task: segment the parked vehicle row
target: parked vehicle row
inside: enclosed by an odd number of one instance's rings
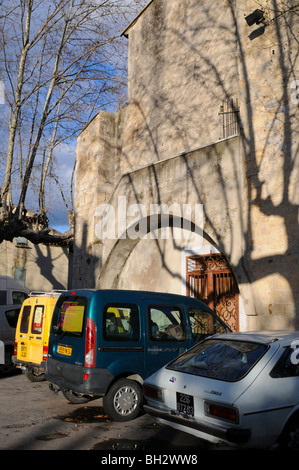
[[[202,338],[214,333],[228,331],[228,327],[207,306],[195,299],[179,295],[136,291],[114,290],[74,290],[61,295],[55,307],[50,333],[46,375],[47,380],[57,386],[69,401],[78,403],[102,396],[105,410],[113,420],[122,421],[133,419],[140,414],[142,403],[142,383],[145,378],[182,352],[188,349]]]
[[[29,297],[23,304],[17,327],[15,341],[15,363],[24,370],[30,380],[42,380],[46,377],[55,392],[61,390],[67,400],[73,403],[84,403],[95,398],[103,397],[104,407],[112,419],[122,421],[133,419],[140,414],[142,406],[142,383],[146,377],[205,337],[230,330],[227,325],[211,310],[203,303],[195,299],[178,295],[148,292],[117,290],[93,290],[85,289],[64,292],[57,298],[54,293]]]
[[[231,333],[227,325],[204,304],[193,298],[171,294],[135,291],[81,289],[69,291],[45,293],[33,293],[23,302],[15,334],[15,364],[23,369],[30,381],[48,380],[50,388],[55,392],[61,391],[67,400],[73,403],[84,403],[102,396],[106,413],[115,421],[127,421],[136,418],[143,410],[160,422],[214,443],[223,442],[231,446],[254,447],[270,447],[276,445],[299,449],[299,332],[273,332]]]

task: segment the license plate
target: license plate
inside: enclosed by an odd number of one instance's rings
[[[194,416],[194,400],[193,396],[178,392],[176,393],[177,397],[177,411],[181,414],[190,416]]]
[[[27,353],[27,346],[21,346],[20,352],[20,356],[22,357],[26,357]]]
[[[72,348],[71,347],[67,347],[59,345],[57,351],[60,354],[64,355],[71,356],[72,352]]]

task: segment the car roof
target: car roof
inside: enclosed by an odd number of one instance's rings
[[[120,295],[124,293],[129,296],[136,296],[137,298],[154,299],[156,298],[171,299],[174,301],[187,303],[195,305],[201,303],[206,309],[211,310],[208,306],[198,299],[180,294],[163,292],[155,291],[135,290],[125,289],[102,289],[76,288],[66,291],[64,291],[63,294],[68,296],[72,293],[77,293],[82,295],[88,293],[92,294],[99,293],[105,295],[109,295],[113,296],[116,295]]]
[[[260,331],[254,331],[238,332],[222,334],[217,336],[217,338],[244,341],[252,341],[267,344],[278,341],[282,343],[288,344],[293,341],[297,339],[299,342],[299,331],[279,330],[262,330]]]

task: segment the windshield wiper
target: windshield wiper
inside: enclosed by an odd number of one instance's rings
[[[63,330],[58,339],[59,342],[66,333],[66,329],[64,332]]]

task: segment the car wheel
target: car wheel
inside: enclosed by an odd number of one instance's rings
[[[78,393],[72,390],[64,390],[63,393],[64,396],[70,403],[75,404],[81,404],[89,402],[92,398],[90,396]]]
[[[8,376],[15,372],[16,370],[16,366],[12,361],[12,357],[13,353],[8,347],[5,351],[5,364],[2,365],[1,363],[0,368],[0,374],[4,376]]]
[[[127,379],[121,379],[114,384],[113,384],[103,399],[103,404],[105,411],[112,420],[117,421],[128,421],[136,418],[141,413],[142,392],[141,387],[138,382]]]
[[[32,382],[41,382],[46,380],[45,375],[44,373],[38,372],[38,370],[33,369],[31,370],[26,370],[25,373],[26,378]]]
[[[280,439],[279,446],[280,448],[284,449],[295,450],[299,450],[299,418],[297,415],[296,419],[291,420],[291,421],[286,427]]]

